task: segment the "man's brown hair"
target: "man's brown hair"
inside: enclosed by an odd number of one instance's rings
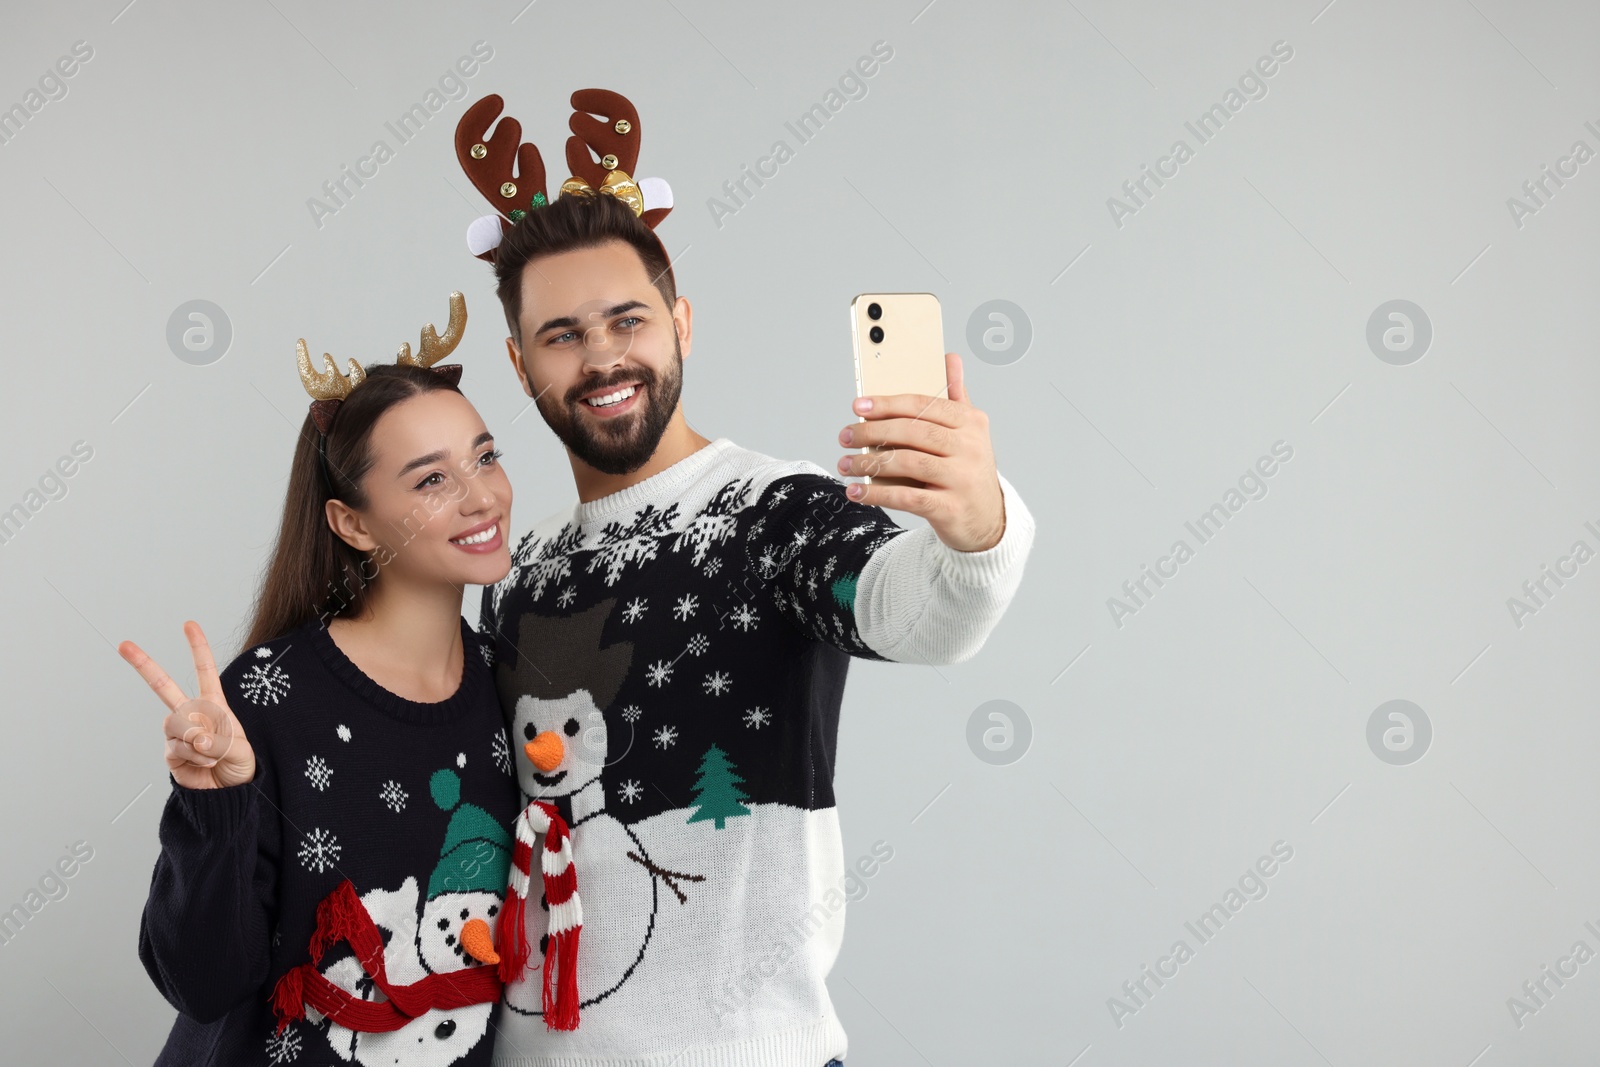
[[[622,241],[633,247],[670,313],[676,302],[675,279],[667,253],[652,229],[625,204],[608,195],[561,195],[548,205],[529,211],[525,217],[507,228],[494,259],[498,297],[503,306],[512,338],[521,346],[522,277],[530,260],[567,251],[596,247],[611,241]]]

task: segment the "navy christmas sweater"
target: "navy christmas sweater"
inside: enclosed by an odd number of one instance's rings
[[[319,620],[243,653],[221,674],[225,694],[257,756],[255,781],[236,787],[192,790],[173,784],[160,823],[161,846],[140,930],[139,955],[157,988],[179,1012],[158,1065],[319,1065],[337,1063],[465,1067],[490,1063],[499,984],[461,941],[468,925],[495,927],[507,885],[511,822],[520,806],[508,743],[488,664],[491,651],[462,619],[465,658],[461,685],[447,701],[418,703],[386,691],[348,660]],[[324,999],[293,996],[295,1018],[280,1028],[270,1000],[275,991],[299,995],[314,987],[328,991]],[[320,921],[325,949],[313,965],[311,945]],[[360,946],[370,948],[368,967],[360,963]]]
[[[529,979],[508,984],[496,1063],[540,1067],[612,1064],[700,1067],[726,1064],[818,1067],[847,1048],[824,982],[842,940],[847,880],[832,783],[839,713],[851,658],[949,664],[975,655],[1017,589],[1034,530],[1033,517],[1002,476],[1007,528],[996,547],[972,554],[950,550],[929,529],[907,530],[879,509],[848,500],[842,482],[812,463],[778,461],[721,438],[634,486],[551,516],[522,538],[505,580],[485,592],[480,630],[494,638],[496,677],[525,798],[551,802],[569,822],[582,925],[576,968],[581,1020],[575,1031],[548,1031],[540,1015],[540,972],[548,905],[528,907]],[[871,864],[889,861],[893,849],[880,841]]]

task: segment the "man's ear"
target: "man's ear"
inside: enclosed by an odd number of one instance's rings
[[[682,356],[687,358],[691,351],[692,343],[692,309],[687,297],[677,296],[673,312],[673,319],[678,338]]]
[[[535,395],[525,367],[521,358],[517,344],[513,338],[508,337],[506,341],[508,356],[520,383],[526,395],[531,398]]]
[[[371,536],[361,516],[341,500],[330,500],[325,503],[325,513],[328,525],[335,535],[360,552],[372,552],[377,546],[377,541]]]

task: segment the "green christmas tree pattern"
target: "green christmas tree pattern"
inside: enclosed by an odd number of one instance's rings
[[[706,752],[699,765],[699,774],[694,785],[694,803],[696,809],[687,822],[713,820],[717,829],[724,829],[726,819],[751,813],[743,802],[750,800],[739,787],[745,781],[736,772],[734,766],[720,747],[713,744]]]

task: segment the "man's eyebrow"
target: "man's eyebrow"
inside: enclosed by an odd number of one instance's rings
[[[441,449],[416,458],[400,469],[396,477],[403,477],[414,469],[441,461],[447,458],[447,453]],[[485,431],[472,441],[471,449],[475,449],[494,440],[492,432]]]
[[[542,334],[547,331],[558,327],[565,328],[573,328],[580,325],[579,320],[571,315],[548,320],[534,331],[535,336]],[[649,305],[641,300],[629,300],[614,306],[601,313],[602,318],[611,318],[626,311],[642,308],[648,309]]]

